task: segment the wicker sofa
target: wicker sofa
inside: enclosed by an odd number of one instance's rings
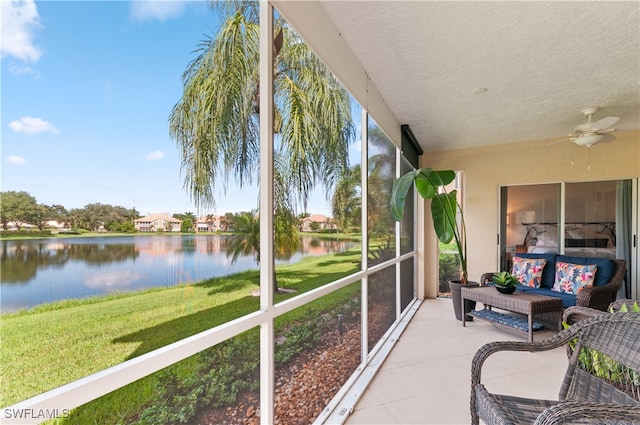
[[[561,298],[563,302],[563,308],[574,306],[587,307],[598,310],[605,311],[609,305],[616,299],[616,294],[623,283],[626,270],[626,261],[621,259],[612,260],[607,258],[569,256],[551,253],[519,253],[514,256],[531,260],[541,259],[547,260],[542,272],[539,287],[531,287],[522,285],[518,286],[517,290],[525,292]],[[581,265],[597,265],[593,286],[583,288],[576,295],[552,290],[556,277],[556,265],[559,262]],[[480,281],[481,285],[490,284],[494,271],[482,275]]]

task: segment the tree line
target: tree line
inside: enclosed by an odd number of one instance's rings
[[[8,230],[10,225],[18,230],[24,230],[26,225],[36,226],[40,231],[46,230],[48,221],[58,221],[65,229],[73,230],[123,232],[132,233],[136,231],[133,220],[143,217],[136,209],[99,203],[90,203],[81,208],[68,209],[60,204],[47,205],[42,203],[38,203],[35,197],[24,191],[6,191],[0,193],[0,222],[3,230]],[[340,231],[347,232],[357,231],[359,227],[359,198],[353,185],[360,183],[356,178],[349,182],[343,182],[336,191],[332,202],[333,206],[334,220]],[[242,232],[246,231],[247,224],[257,212],[253,212],[226,213],[219,218],[221,230],[230,232],[237,231]],[[192,212],[174,213],[172,217],[182,221],[181,232],[194,232],[197,219],[196,215]],[[296,216],[296,221],[300,222],[310,214],[306,212]],[[311,229],[317,231],[320,227],[312,222]],[[206,216],[212,220],[213,215]]]
[[[132,233],[136,231],[133,220],[143,217],[136,209],[99,203],[90,203],[81,208],[68,209],[62,205],[58,204],[49,205],[38,203],[35,197],[24,191],[8,191],[0,193],[0,221],[3,230],[8,230],[10,224],[14,226],[18,231],[24,229],[28,225],[35,226],[41,231],[46,230],[48,222],[55,221],[61,224],[65,229],[72,230],[98,231],[103,230],[113,232],[119,232]],[[194,213],[190,212],[172,214],[173,217],[182,221],[182,231],[187,232],[193,230],[197,219]]]
[[[108,204],[94,203],[88,204],[81,208],[68,209],[59,204],[47,205],[42,203],[38,203],[35,197],[24,191],[8,191],[0,193],[0,220],[3,230],[7,230],[11,223],[18,230],[23,229],[26,224],[33,225],[41,231],[46,228],[49,221],[56,221],[60,223],[67,229],[81,229],[89,231],[97,231],[102,229],[119,232],[130,232],[135,231],[133,220],[142,217],[135,208],[130,209],[120,206],[113,206]]]

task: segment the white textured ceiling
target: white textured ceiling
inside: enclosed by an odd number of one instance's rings
[[[622,117],[616,126],[620,131],[640,128],[640,2],[579,1],[575,2],[395,1],[327,1],[322,4],[344,39],[355,53],[400,123],[409,124],[425,152],[529,140],[566,137],[576,125],[587,121],[580,109],[593,105],[601,106],[593,120],[608,116]],[[486,94],[473,94],[477,88],[487,88]]]

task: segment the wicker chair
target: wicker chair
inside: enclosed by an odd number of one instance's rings
[[[588,319],[600,315],[607,314],[610,312],[618,312],[624,303],[628,311],[632,311],[633,306],[637,301],[629,299],[619,299],[610,304],[606,311],[597,310],[587,307],[573,306],[566,309],[563,313],[563,322],[571,325],[579,321]]]
[[[487,424],[555,424],[559,423],[622,424],[640,424],[640,313],[617,313],[600,315],[580,322],[548,339],[534,342],[513,342],[503,341],[486,344],[477,351],[472,363],[471,406],[472,423],[477,425],[480,419]],[[489,393],[481,381],[481,372],[484,362],[491,354],[501,351],[517,351],[540,352],[560,347],[568,343],[572,353],[564,379],[559,392],[559,400],[537,400]],[[579,364],[579,356],[586,346],[603,354],[619,363],[616,370],[619,375],[615,383],[597,376]]]

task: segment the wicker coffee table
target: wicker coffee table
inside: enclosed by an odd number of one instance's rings
[[[530,294],[517,291],[512,294],[503,294],[497,291],[495,287],[491,286],[485,286],[483,287],[467,288],[463,287],[461,291],[462,299],[462,311],[464,311],[464,300],[471,300],[483,303],[486,309],[491,312],[492,307],[525,315],[527,316],[527,322],[523,329],[517,326],[505,325],[503,321],[499,320],[503,315],[499,312],[482,315],[472,315],[481,319],[488,320],[499,326],[508,327],[509,329],[528,334],[529,341],[533,341],[534,320],[534,316],[543,321],[557,324],[557,329],[562,330],[562,299],[546,296]],[[461,324],[466,325],[464,319]]]

